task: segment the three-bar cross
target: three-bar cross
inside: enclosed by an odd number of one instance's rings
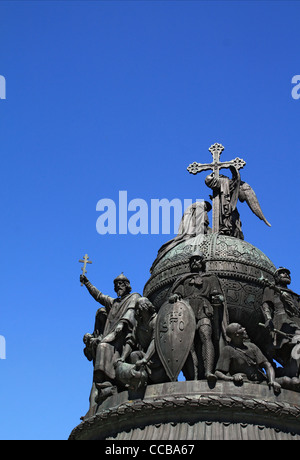
[[[208,149],[211,153],[213,157],[213,162],[209,164],[203,164],[195,162],[189,165],[187,169],[190,174],[196,174],[203,171],[212,170],[214,174],[214,178],[217,179],[219,178],[219,173],[220,169],[224,168],[228,168],[233,165],[236,169],[240,169],[244,167],[246,163],[243,159],[237,158],[233,160],[225,162],[220,162],[220,156],[224,149],[223,144],[215,143]],[[218,233],[219,229],[220,209],[220,201],[218,192],[214,190],[212,199],[213,203],[212,207],[213,211],[213,222],[212,229],[213,233]]]
[[[87,263],[90,264],[93,262],[89,260],[88,254],[85,254],[84,258],[79,260],[80,263],[83,263],[83,267],[81,267],[81,269],[83,273],[84,276],[87,271],[86,268],[86,266]],[[81,286],[83,286],[83,283],[81,283]]]

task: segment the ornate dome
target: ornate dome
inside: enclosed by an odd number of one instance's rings
[[[246,328],[251,339],[261,342],[263,338],[262,328],[257,328],[258,322],[262,321],[261,308],[264,280],[274,281],[273,275],[276,268],[270,259],[260,250],[246,241],[237,238],[216,234],[205,235],[201,234],[180,243],[169,251],[165,255],[155,266],[149,279],[144,288],[144,295],[150,299],[157,309],[167,300],[174,282],[181,274],[189,272],[189,258],[195,250],[202,250],[206,261],[206,271],[217,275],[221,282],[226,299],[230,322],[238,322]]]

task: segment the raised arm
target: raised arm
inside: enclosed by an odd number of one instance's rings
[[[80,275],[80,282],[84,284],[87,289],[94,299],[102,305],[109,309],[110,309],[114,300],[112,297],[105,295],[94,286],[92,284],[87,278],[85,275]]]

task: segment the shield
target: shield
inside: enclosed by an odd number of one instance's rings
[[[174,303],[167,302],[163,304],[158,313],[157,318],[155,332],[155,341],[158,354],[166,372],[171,381],[176,381],[178,376],[184,365],[192,346],[194,338],[196,326],[196,320],[192,309],[188,303],[181,300]]]

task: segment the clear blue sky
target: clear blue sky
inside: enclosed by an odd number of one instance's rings
[[[241,156],[248,162],[241,177],[255,189],[271,228],[256,218],[244,203],[239,206],[246,240],[260,248],[275,264],[290,267],[292,274],[292,288],[300,293],[299,236],[300,100],[291,98],[292,76],[300,74],[299,2],[291,1],[5,1],[0,1],[0,74],[6,78],[6,100],[0,100],[1,206],[1,280],[0,334],[6,339],[6,359],[0,360],[0,439],[65,439],[87,410],[93,368],[83,355],[82,335],[92,331],[97,304],[79,284],[80,265],[77,260],[87,252],[94,263],[88,267],[88,278],[105,293],[114,295],[112,279],[122,271],[130,278],[133,290],[141,293],[149,275],[149,269],[160,246],[174,235],[99,235],[96,230],[97,201],[107,197],[118,202],[119,189],[128,191],[128,199],[141,198],[149,202],[154,198],[207,199],[209,194],[202,177],[189,175],[185,169],[192,161],[207,162],[211,157],[207,149],[214,141],[224,144],[223,160]]]

